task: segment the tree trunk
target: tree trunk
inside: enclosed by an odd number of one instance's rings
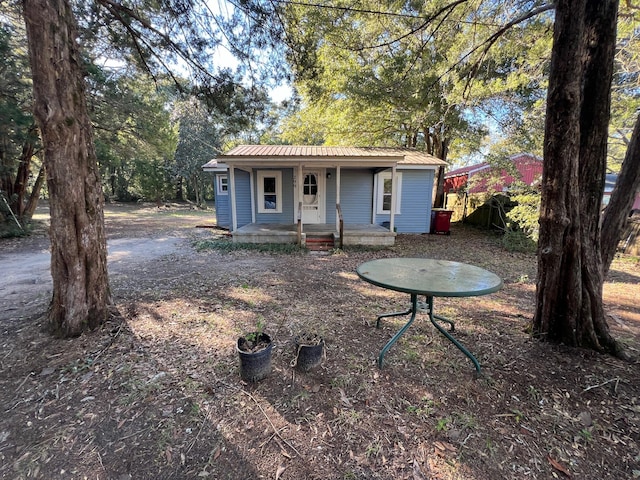
[[[601,236],[600,223],[606,171],[608,132],[610,117],[611,91],[616,43],[618,0],[586,1],[585,43],[586,59],[581,109],[579,170],[581,177],[581,216],[590,220],[581,222],[581,237],[583,270],[582,275],[583,301],[578,334],[581,339],[579,345],[616,354],[621,349],[610,333],[603,306],[602,293],[604,280],[601,250]]]
[[[192,175],[191,177],[195,196],[195,202],[197,207],[200,208],[201,206],[201,202],[200,187],[197,176],[196,175]]]
[[[533,329],[535,335],[545,340],[620,354],[617,344],[610,335],[605,317],[602,299],[603,281],[599,221],[605,174],[607,134],[617,15],[617,0],[559,0],[557,4],[546,116],[538,262],[537,301]]]
[[[447,162],[449,140],[446,136],[446,130],[443,123],[440,123],[432,128],[423,124],[421,128],[425,138],[426,148],[427,153]],[[445,169],[443,165],[437,170],[436,174],[433,204],[433,208],[440,208],[444,206],[445,201],[444,194]]]
[[[43,164],[38,173],[36,180],[32,189],[31,194],[23,212],[23,217],[31,219],[37,207],[41,191],[45,181],[46,170]]]
[[[178,176],[176,184],[176,200],[179,201],[184,201],[183,186],[183,178],[182,176]]]
[[[620,235],[625,225],[636,195],[640,188],[640,115],[636,121],[633,133],[629,144],[618,180],[611,195],[610,201],[605,212],[602,224],[601,244],[603,268],[603,273],[605,277],[613,260],[620,239]]]
[[[32,125],[29,129],[27,137],[23,145],[18,165],[18,168],[12,191],[13,196],[11,206],[16,215],[20,217],[24,217],[25,205],[25,200],[29,177],[31,170],[32,159],[35,151],[34,137],[37,130],[36,126]]]
[[[107,258],[103,211],[103,195],[97,164],[92,131],[87,109],[81,57],[76,42],[77,34],[75,20],[68,0],[23,0],[24,11],[33,79],[36,118],[42,135],[50,201],[51,272],[53,280],[53,294],[49,310],[49,322],[54,334],[62,336],[75,336],[106,321],[111,301],[107,270]]]
[[[31,172],[31,163],[35,150],[35,143],[37,139],[37,128],[33,124],[28,130],[27,135],[22,147],[22,151],[18,160],[7,158],[4,149],[0,147],[0,189],[4,194],[10,208],[15,215],[19,217],[23,217],[25,208],[25,200],[29,176]],[[14,175],[13,171],[13,167],[16,162],[18,167]]]

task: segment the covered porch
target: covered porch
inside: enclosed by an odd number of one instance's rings
[[[320,237],[331,236],[336,247],[348,245],[392,246],[395,242],[396,233],[376,224],[356,224],[344,225],[342,229],[342,244],[340,240],[340,231],[336,228],[336,224],[310,224],[306,225],[290,224],[264,224],[250,223],[232,231],[233,242],[242,243],[291,243],[306,246],[307,240]]]
[[[430,231],[430,222],[435,170],[445,165],[442,160],[414,149],[265,145],[240,145],[211,161],[202,168],[214,172],[218,225],[229,228],[234,242],[269,243],[293,243],[309,248],[315,243],[323,243],[324,248],[340,247],[344,245],[395,245],[395,233],[426,233]]]

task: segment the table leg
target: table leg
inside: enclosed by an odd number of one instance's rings
[[[405,311],[382,314],[377,317],[376,326],[376,328],[380,328],[380,322],[382,318],[407,315],[407,314],[412,313],[412,309],[411,307]]]
[[[378,319],[377,326],[378,326],[380,319],[384,317],[404,315],[410,313],[412,314],[409,320],[387,343],[383,348],[380,353],[378,359],[378,367],[382,369],[384,358],[384,356],[394,343],[400,338],[413,322],[415,320],[417,309],[417,294],[411,294],[411,308],[405,312],[402,313],[386,314],[379,316]]]
[[[449,327],[449,332],[454,332],[455,330],[455,326],[454,322],[450,320],[440,316],[434,314],[433,317],[441,321],[449,324],[450,328]]]
[[[430,320],[435,327],[461,351],[472,361],[475,367],[478,374],[482,373],[481,372],[481,368],[479,363],[475,357],[460,343],[435,320],[436,319],[449,323],[451,327],[450,331],[453,332],[454,330],[454,324],[449,320],[439,316],[436,316],[433,312],[433,297],[427,297],[427,302],[429,306],[429,316]]]

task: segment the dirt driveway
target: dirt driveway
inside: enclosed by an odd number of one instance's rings
[[[110,281],[119,312],[99,331],[68,340],[53,340],[42,328],[51,285],[47,273],[46,237],[33,237],[24,242],[0,242],[0,406],[0,479],[95,479],[364,479],[631,479],[640,477],[640,366],[590,352],[539,343],[525,332],[533,310],[536,264],[534,256],[505,252],[492,234],[454,225],[451,236],[400,235],[396,247],[375,251],[353,249],[326,256],[195,249],[196,242],[221,232],[194,226],[212,223],[211,215],[179,207],[111,206],[107,208]],[[489,269],[503,278],[506,286],[497,294],[469,299],[437,299],[438,313],[456,320],[457,338],[479,358],[485,375],[477,379],[471,363],[420,317],[388,354],[382,371],[375,364],[380,348],[402,325],[402,319],[386,319],[381,329],[374,328],[376,314],[405,308],[406,297],[368,285],[357,278],[354,268],[368,259],[401,255],[429,257],[468,262]],[[636,258],[617,259],[604,291],[612,329],[637,355],[640,343],[640,269]],[[235,343],[238,335],[254,328],[261,321],[275,342],[272,374],[257,384],[245,384],[239,379]],[[327,348],[322,367],[305,374],[292,369],[294,335],[302,330],[314,330],[325,337]]]
[[[113,281],[149,262],[189,249],[190,242],[199,236],[208,237],[208,232],[204,229],[195,229],[196,225],[212,225],[214,212],[199,212],[177,204],[160,208],[147,205],[139,205],[113,204],[106,207],[106,226],[108,234],[108,266],[110,277]],[[50,298],[52,285],[50,270],[50,258],[49,245],[45,233],[41,231],[31,238],[7,240],[0,244],[0,295],[4,307],[0,313],[0,321],[10,319],[19,310],[24,317],[25,309],[29,308],[33,302],[45,298]],[[35,218],[48,223],[48,210],[45,206],[39,208]],[[35,309],[42,308],[39,303]]]

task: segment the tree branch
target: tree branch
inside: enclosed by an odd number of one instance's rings
[[[603,216],[601,234],[601,250],[604,275],[606,275],[614,258],[618,243],[637,193],[640,188],[640,116],[638,116],[626,153],[619,176],[613,191],[608,205]]]
[[[491,47],[495,44],[495,42],[511,28],[535,16],[555,8],[555,4],[552,3],[543,5],[509,22],[503,26],[481,43],[475,47],[463,57],[459,63],[469,57],[474,53],[482,48],[481,54],[477,61],[472,64],[469,70],[469,74],[463,95],[464,97],[468,90],[472,79],[473,79]]]
[[[145,68],[149,69],[148,65],[144,59],[137,40],[142,39],[142,35],[134,29],[124,18],[121,14],[125,14],[140,23],[143,28],[156,35],[172,50],[176,53],[188,64],[208,77],[214,77],[211,73],[206,70],[202,65],[192,59],[191,55],[187,52],[178,44],[171,39],[167,34],[162,32],[156,28],[146,19],[130,8],[120,4],[112,0],[97,0],[98,3],[104,7],[117,18],[133,37],[138,53],[145,64]],[[145,42],[152,53],[177,84],[177,80],[173,75],[168,67],[158,54],[155,53],[148,42]]]

